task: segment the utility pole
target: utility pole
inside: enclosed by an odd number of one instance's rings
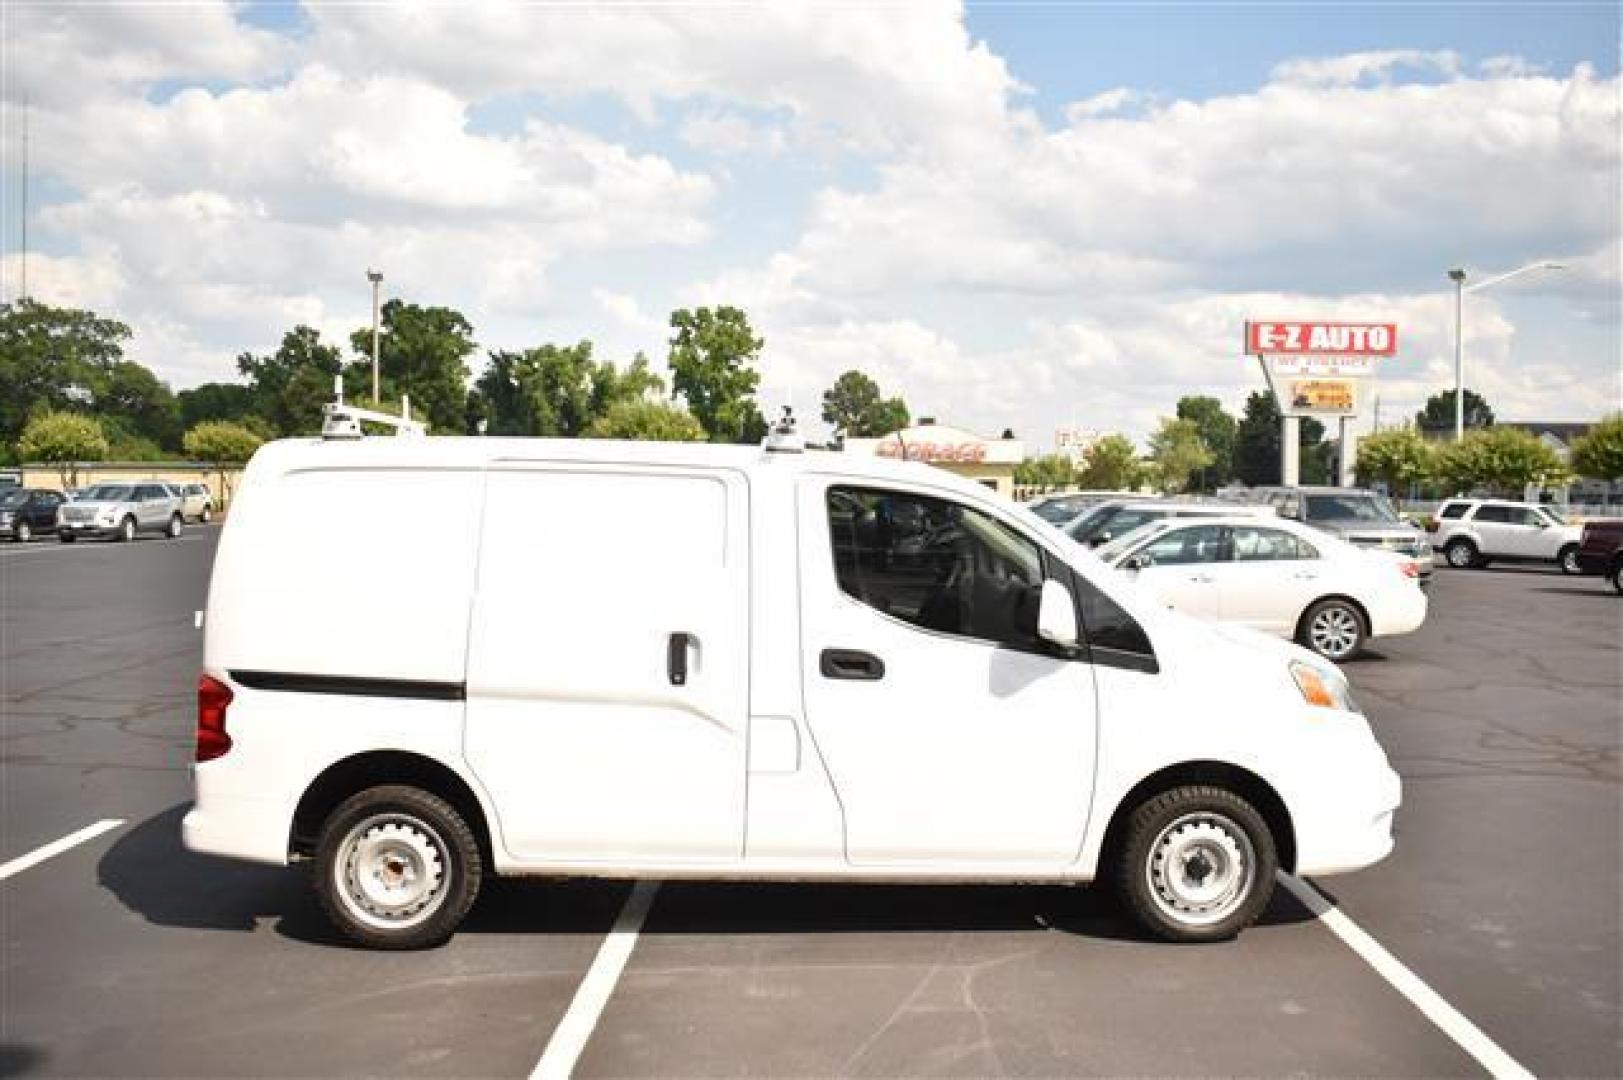
[[[21,151],[22,167],[21,190],[21,255],[19,299],[27,299],[29,294],[27,281],[28,261],[29,175],[29,125],[30,103],[29,98],[25,96],[22,105],[22,140]]]
[[[1455,442],[1463,441],[1464,432],[1464,385],[1462,319],[1464,284],[1467,276],[1465,270],[1456,268],[1447,271],[1448,277],[1454,281],[1456,288],[1455,325]]]
[[[374,408],[380,406],[380,377],[379,354],[380,314],[380,287],[383,280],[382,273],[368,268],[367,276],[372,285],[372,400]]]

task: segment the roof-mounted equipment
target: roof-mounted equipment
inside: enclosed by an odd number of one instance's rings
[[[364,436],[362,421],[392,427],[396,437],[420,437],[426,435],[426,426],[410,417],[409,395],[402,395],[401,412],[399,416],[349,405],[343,401],[342,377],[334,377],[335,401],[323,404],[322,437],[328,439],[356,439]]]

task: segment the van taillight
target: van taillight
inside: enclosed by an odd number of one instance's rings
[[[232,691],[226,684],[206,674],[198,678],[198,704],[196,730],[196,761],[200,763],[221,757],[231,749],[233,743],[226,729],[227,709],[233,699]]]

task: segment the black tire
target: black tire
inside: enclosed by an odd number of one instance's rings
[[[1618,594],[1623,595],[1623,560],[1619,560],[1614,562],[1610,570],[1609,576],[1615,590]]]
[[[1578,575],[1582,573],[1582,569],[1578,562],[1577,557],[1579,548],[1577,544],[1569,544],[1561,549],[1557,557],[1557,562],[1564,575]]]
[[[20,543],[28,543],[33,538],[32,527],[27,521],[18,521],[14,528],[14,539]]]
[[[138,530],[136,520],[133,516],[126,516],[120,524],[119,529],[114,538],[116,542],[131,542],[136,538]]]
[[[184,525],[182,517],[179,513],[172,515],[166,528],[166,536],[170,539],[176,539],[180,538],[184,530]]]
[[[1356,657],[1363,649],[1369,630],[1362,612],[1349,601],[1335,598],[1318,601],[1307,609],[1299,624],[1297,638],[1298,643],[1326,658],[1339,663]]]
[[[211,518],[211,510],[206,504],[201,510],[199,518],[200,523],[207,524]]]
[[[436,947],[451,937],[477,897],[484,871],[479,843],[469,825],[456,809],[438,796],[410,786],[388,785],[362,791],[344,802],[326,819],[317,845],[314,864],[315,887],[323,909],[338,930],[354,942],[377,950],[406,950]],[[370,855],[376,870],[370,876],[383,896],[362,894],[366,877],[356,863]],[[423,892],[417,879],[431,875],[438,881]],[[384,881],[384,874],[398,875],[398,883]]]
[[[66,544],[75,542],[77,537],[70,533],[64,532],[59,532],[58,536],[59,542]]]
[[[1475,567],[1483,565],[1476,545],[1468,539],[1458,538],[1448,542],[1444,550],[1445,559],[1451,567],[1459,569]]]
[[[1274,887],[1278,861],[1275,839],[1260,813],[1241,797],[1223,788],[1191,785],[1177,788],[1151,797],[1132,810],[1125,827],[1113,873],[1116,891],[1126,911],[1151,935],[1170,942],[1198,943],[1228,940],[1253,923],[1267,905]],[[1208,892],[1207,877],[1215,874],[1216,892]]]

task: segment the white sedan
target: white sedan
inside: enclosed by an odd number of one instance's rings
[[[1103,561],[1128,575],[1170,607],[1192,615],[1236,623],[1292,639],[1336,662],[1358,655],[1367,639],[1409,633],[1421,627],[1427,612],[1427,597],[1420,585],[1418,563],[1397,553],[1360,548],[1294,521],[1237,517],[1163,520],[1138,529],[1093,552]]]

